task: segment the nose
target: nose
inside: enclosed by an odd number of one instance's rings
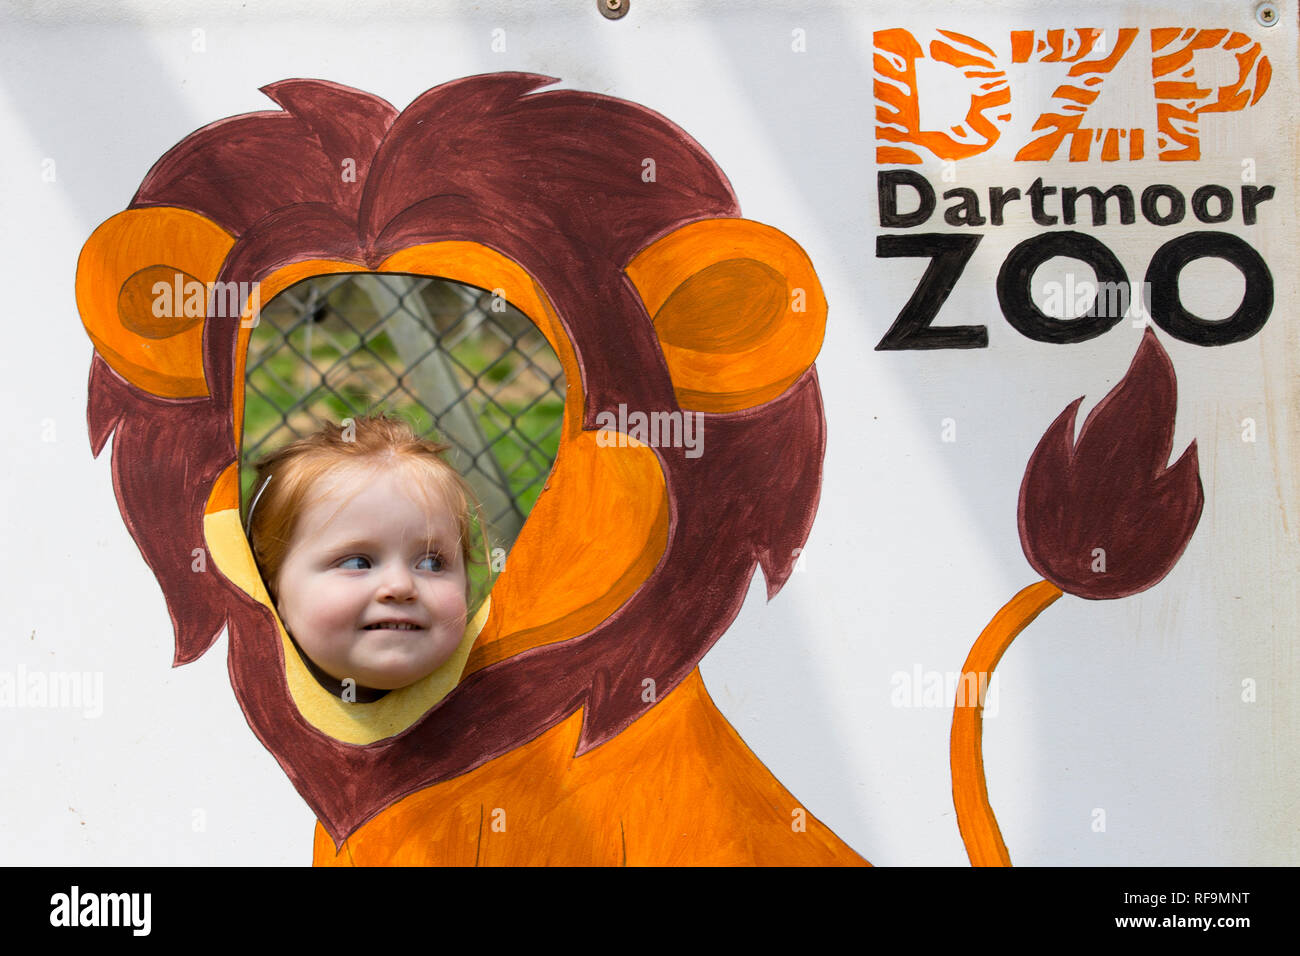
[[[411,571],[402,561],[391,561],[384,565],[380,576],[376,598],[382,601],[412,601],[417,595],[415,580]]]

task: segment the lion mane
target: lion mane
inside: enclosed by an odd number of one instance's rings
[[[113,251],[88,243],[78,271],[78,301],[96,348],[89,376],[88,426],[96,457],[113,434],[112,477],[122,517],[163,591],[175,629],[175,666],[196,660],[227,630],[232,687],[251,728],[278,761],[337,847],[361,826],[405,797],[479,769],[581,713],[575,759],[615,739],[672,696],[739,613],[756,566],[764,571],[769,599],[781,589],[812,526],[820,491],[826,427],[813,360],[824,328],[824,300],[801,250],[771,228],[744,221],[727,179],[703,149],[673,123],[641,106],[586,92],[540,88],[557,82],[544,76],[510,73],[470,77],[430,89],[400,112],[376,96],[321,80],[284,80],[262,89],[281,109],[230,117],[201,128],[166,153],[149,172],[122,217]],[[565,443],[591,437],[602,411],[700,412],[708,450],[694,459],[675,447],[654,447],[662,492],[643,507],[662,510],[653,546],[616,606],[566,617],[552,627],[515,632],[506,606],[496,604],[459,684],[401,731],[361,745],[324,733],[303,716],[285,681],[286,650],[272,605],[222,570],[194,574],[193,558],[210,546],[204,520],[236,501],[246,328],[209,314],[198,328],[155,330],[153,341],[202,341],[190,377],[156,375],[103,330],[130,325],[131,282],[166,262],[150,252],[108,268],[140,234],[184,247],[190,230],[214,235],[217,282],[262,282],[320,260],[371,272],[413,247],[463,243],[519,265],[553,324],[571,390]],[[578,521],[548,519],[548,535],[582,536]],[[515,587],[525,598],[544,594],[548,580],[540,575]],[[562,447],[551,480],[585,458]],[[733,382],[718,378],[718,360],[743,370]],[[601,560],[599,541],[576,551],[595,565]],[[799,285],[776,261],[784,256],[804,273]],[[804,314],[788,314],[801,293],[814,303]],[[544,545],[527,527],[516,548]],[[657,171],[651,182],[641,175],[648,157]]]

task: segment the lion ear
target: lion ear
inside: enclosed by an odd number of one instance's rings
[[[209,394],[203,371],[203,327],[207,309],[207,284],[214,281],[235,239],[205,217],[179,208],[161,207],[126,210],[101,224],[84,245],[77,265],[76,300],[83,323],[96,349],[110,367],[134,386],[159,397],[194,398]]]
[[[626,269],[651,315],[681,409],[706,412],[731,412],[760,405],[780,395],[811,366],[820,349],[825,330],[826,302],[809,258],[795,242],[775,228],[743,219],[717,219],[695,222],[666,235],[639,253]]]

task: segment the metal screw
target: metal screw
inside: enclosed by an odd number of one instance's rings
[[[619,19],[626,15],[630,6],[630,0],[597,0],[597,5],[599,10],[604,17],[608,19]]]
[[[1266,1],[1258,5],[1255,12],[1257,21],[1264,27],[1272,27],[1276,25],[1279,20],[1279,15],[1275,3]]]

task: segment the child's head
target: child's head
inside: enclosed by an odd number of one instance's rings
[[[287,630],[316,668],[340,682],[351,677],[359,687],[387,691],[416,682],[445,662],[462,642],[470,600],[468,567],[473,558],[471,513],[478,510],[472,493],[460,475],[440,457],[445,447],[417,437],[405,422],[381,415],[357,420],[347,429],[331,424],[315,434],[289,444],[258,463],[258,479],[248,525],[253,554]]]

